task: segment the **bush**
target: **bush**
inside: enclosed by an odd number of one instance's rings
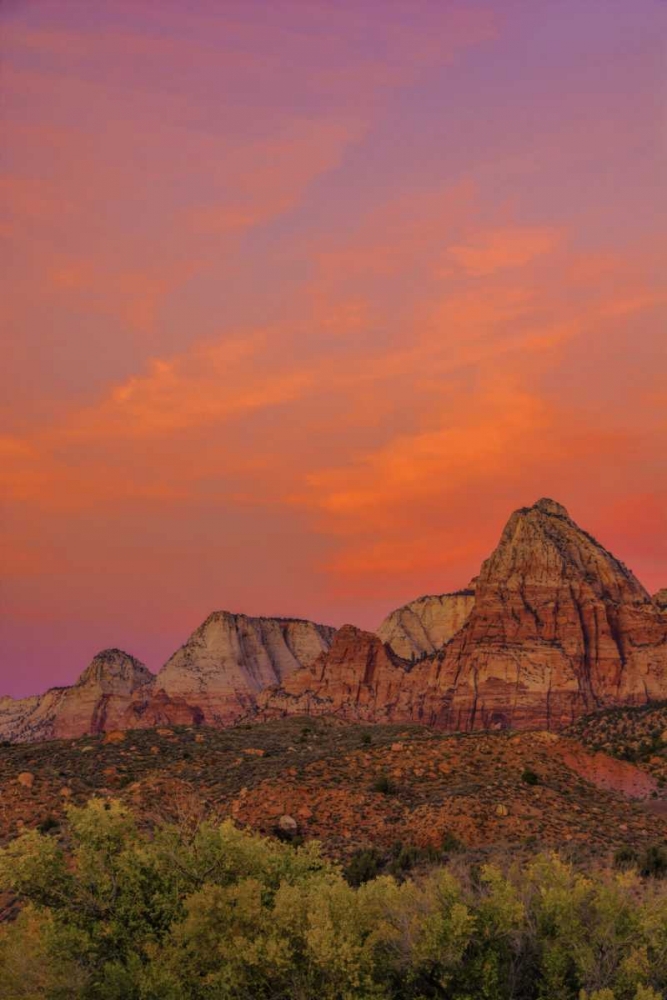
[[[621,869],[633,867],[637,867],[638,863],[638,854],[636,850],[628,845],[624,845],[615,852],[613,859],[614,867]]]
[[[667,853],[661,845],[652,845],[644,851],[639,860],[639,872],[643,877],[662,878],[667,874]]]
[[[441,847],[443,851],[447,853],[453,853],[460,852],[465,850],[465,846],[454,834],[448,831],[443,835]]]
[[[522,772],[521,779],[524,783],[534,786],[538,784],[540,779],[538,775],[534,771],[527,769]]]
[[[21,904],[18,918],[0,925],[0,995],[29,1000],[347,1000],[661,1000],[667,990],[667,882],[644,882],[637,872],[579,871],[555,855],[540,855],[524,866],[481,864],[457,875],[440,866],[398,883],[375,846],[357,852],[343,872],[323,859],[316,844],[296,848],[237,829],[229,822],[186,828],[161,823],[149,830],[119,803],[93,801],[82,809],[70,807],[62,842],[34,831],[21,835],[0,852],[0,893],[12,894]],[[402,873],[428,857],[428,852],[396,843],[391,861]],[[664,869],[664,849],[657,845],[639,859],[648,876]]]
[[[390,777],[390,776],[385,773],[378,776],[372,784],[372,790],[385,795],[394,795],[398,791],[397,786]]]
[[[353,886],[359,886],[377,877],[383,867],[384,861],[383,856],[375,847],[357,850],[344,869],[345,879]]]
[[[53,816],[49,815],[38,825],[37,829],[41,834],[45,834],[60,829],[60,822]]]
[[[363,732],[361,736],[361,741],[362,745],[367,746],[371,745],[372,741],[371,733],[367,732]]]

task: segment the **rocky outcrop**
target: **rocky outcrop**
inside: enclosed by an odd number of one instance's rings
[[[97,654],[72,687],[52,688],[43,695],[16,700],[9,698],[0,699],[0,738],[18,741],[76,737],[88,733],[96,733],[112,728],[119,728],[119,724],[136,694],[142,691],[150,691],[154,676],[140,661],[119,649],[109,649]]]
[[[661,591],[652,598],[627,567],[572,521],[564,507],[552,500],[544,499],[511,515],[497,547],[469,588],[458,593],[418,599],[390,614],[375,635],[348,625],[339,630],[297,619],[256,618],[219,611],[209,616],[155,677],[140,662],[117,649],[100,653],[71,688],[55,688],[40,696],[20,700],[0,699],[0,739],[32,740],[153,726],[206,723],[225,726],[245,715],[266,718],[297,713],[326,714],[368,721],[412,721],[453,730],[520,728],[555,730],[594,710],[667,698],[667,591]]]
[[[667,623],[633,573],[572,520],[563,506],[545,498],[532,507],[519,509],[511,516],[494,553],[482,566],[476,589],[475,605],[465,626],[438,656],[425,666],[421,679],[423,694],[414,714],[424,721],[451,728],[502,727],[560,728],[582,713],[615,704],[636,704],[664,696],[667,691]]]
[[[254,707],[256,697],[266,686],[279,684],[300,668],[309,668],[330,646],[335,629],[303,620],[252,617],[221,611],[214,613],[193,633],[184,646],[173,655],[156,677],[156,691],[162,691],[171,698],[183,698],[200,709],[207,723],[228,723]]]
[[[377,630],[377,635],[403,659],[414,661],[439,650],[456,634],[465,623],[474,605],[475,595],[473,583],[465,589],[454,593],[421,597],[390,613],[384,620]]]
[[[312,715],[337,714],[349,719],[372,721],[381,721],[401,716],[410,700],[409,663],[399,657],[373,633],[365,632],[351,625],[346,625],[337,631],[330,649],[322,655],[309,667],[295,671],[279,687],[268,689],[259,695],[256,717],[263,720],[297,714]]]
[[[233,721],[253,707],[257,693],[269,684],[279,683],[302,665],[310,665],[329,645],[335,629],[300,620],[257,618],[220,612],[212,614],[156,676],[134,657],[117,649],[106,650],[97,655],[72,687],[54,688],[41,695],[22,699],[0,698],[0,740],[19,742],[76,737],[106,731],[145,728],[166,725],[224,724]]]
[[[482,567],[476,586],[474,604],[465,622],[440,651],[410,666],[357,632],[353,642],[349,630],[310,671],[298,670],[282,688],[268,692],[260,699],[261,712],[334,712],[347,718],[410,720],[455,730],[506,728],[558,729],[585,712],[612,705],[640,703],[667,696],[667,620],[631,571],[572,521],[564,507],[545,498],[533,506],[516,511],[508,521],[496,550]],[[366,670],[370,648],[375,669]]]

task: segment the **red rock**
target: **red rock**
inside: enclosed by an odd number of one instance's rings
[[[552,752],[556,753],[568,767],[586,780],[600,788],[621,793],[627,798],[638,799],[647,799],[658,787],[656,779],[645,771],[628,762],[613,758],[601,752],[591,753],[574,740],[560,739],[553,747]]]
[[[141,662],[115,648],[98,654],[74,685],[22,700],[0,698],[0,739],[19,741],[62,738],[139,728],[228,724],[244,714],[264,719],[293,714],[329,715],[370,722],[411,721],[453,730],[520,728],[557,730],[581,714],[605,707],[638,704],[667,697],[667,591],[660,591],[652,598],[625,566],[573,522],[561,504],[544,499],[511,515],[498,545],[471,586],[457,594],[419,599],[391,614],[381,627],[381,637],[348,625],[338,630],[294,619],[262,619],[216,611],[154,677]]]
[[[614,705],[642,703],[667,696],[667,619],[628,568],[574,524],[563,507],[551,500],[542,500],[533,506],[516,511],[510,518],[496,550],[483,565],[475,589],[475,603],[465,623],[440,652],[411,666],[370,634],[346,625],[336,635],[330,650],[308,669],[297,670],[278,689],[268,689],[258,697],[260,719],[289,714],[337,714],[346,718],[373,721],[411,720],[454,730],[518,728],[558,729],[583,713]]]
[[[351,625],[344,625],[336,634],[330,650],[316,661],[310,668],[304,668],[293,673],[280,688],[268,689],[258,696],[259,717],[264,719],[292,714],[340,714],[349,719],[379,721],[395,717],[403,693],[410,690],[410,681],[406,662],[401,659],[373,633],[364,632]]]

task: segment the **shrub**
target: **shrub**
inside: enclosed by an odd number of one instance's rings
[[[667,874],[667,853],[662,845],[651,845],[641,855],[639,861],[639,872],[643,877],[662,878]]]
[[[453,853],[463,851],[465,850],[465,845],[450,831],[446,831],[442,839],[442,850],[447,853]]]
[[[628,845],[624,845],[615,852],[613,859],[614,867],[621,869],[632,867],[636,867],[638,863],[638,854],[635,849]]]
[[[397,786],[390,777],[385,772],[376,778],[372,785],[372,790],[385,795],[394,795],[397,791]]]
[[[60,822],[53,816],[49,815],[36,827],[41,834],[46,834],[54,831],[60,828]]]
[[[539,777],[533,770],[527,769],[522,772],[521,779],[523,782],[529,785],[537,785],[539,782]]]
[[[384,860],[380,852],[375,847],[357,850],[344,868],[345,877],[351,886],[359,886],[377,877],[383,866]]]
[[[399,882],[386,872],[387,862],[375,846],[356,852],[343,872],[323,859],[316,844],[296,848],[237,829],[229,822],[184,828],[160,823],[149,830],[119,803],[92,801],[84,809],[69,807],[62,842],[32,830],[0,849],[0,891],[19,899],[19,918],[0,924],[0,996],[19,1000],[252,1000],[464,1000],[660,1000],[667,991],[667,883],[644,883],[636,873],[606,871],[596,866],[585,874],[555,855],[540,855],[524,866],[480,864],[456,874],[440,866]],[[396,843],[390,861],[401,873],[430,858],[430,852]],[[664,848],[657,844],[640,858],[643,870],[652,875],[666,867]]]

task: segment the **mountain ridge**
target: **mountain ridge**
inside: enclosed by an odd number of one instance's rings
[[[299,618],[254,616],[220,610],[211,612],[155,675],[131,654],[112,648],[99,652],[74,683],[23,699],[0,698],[0,739],[15,741],[67,737],[109,730],[178,724],[226,726],[244,717],[261,719],[306,712],[366,721],[408,721],[454,730],[509,728],[560,729],[584,713],[619,704],[639,704],[667,696],[667,589],[650,595],[631,570],[572,519],[564,506],[553,499],[545,498],[511,513],[497,545],[468,586],[446,594],[421,596],[389,613],[374,634],[346,624],[340,629]]]

